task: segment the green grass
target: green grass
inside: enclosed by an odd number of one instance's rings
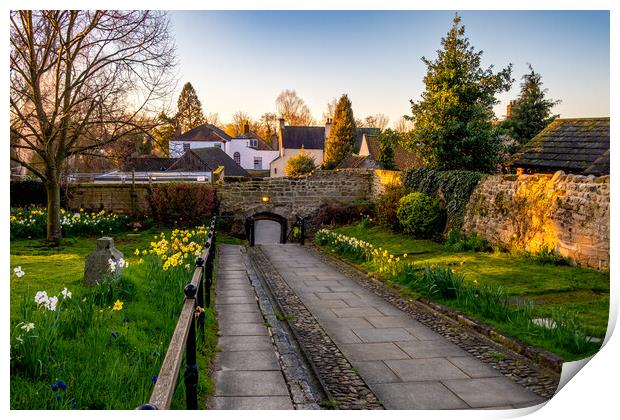
[[[583,327],[586,334],[602,338],[606,333],[609,310],[609,273],[577,267],[541,264],[530,258],[511,253],[458,252],[452,251],[442,244],[426,240],[418,240],[406,235],[390,232],[378,227],[363,227],[358,224],[335,228],[335,232],[360,239],[387,250],[398,257],[408,253],[407,261],[412,261],[419,267],[437,265],[441,266],[448,265],[457,273],[462,274],[467,282],[477,281],[481,285],[502,286],[509,296],[533,301],[536,306],[537,316],[547,316],[561,308],[575,312],[578,321]],[[531,330],[517,329],[513,323],[496,321],[478,316],[476,317],[529,344],[541,347],[553,352],[568,360],[574,360],[585,356],[565,351],[536,336]],[[367,272],[374,273],[378,270],[373,262],[355,263]],[[447,305],[471,314],[467,309],[449,301],[442,301]]]
[[[37,337],[28,342],[29,358],[42,361],[28,364],[20,360],[11,362],[10,405],[12,409],[55,409],[72,408],[74,400],[78,409],[131,409],[148,401],[153,388],[151,377],[158,374],[180,311],[183,299],[183,288],[191,279],[190,272],[180,268],[163,272],[154,257],[145,257],[145,264],[138,265],[133,252],[136,248],[145,249],[160,231],[155,229],[138,234],[124,233],[114,235],[116,245],[130,262],[111,296],[107,297],[103,305],[95,304],[98,287],[83,286],[84,257],[95,249],[96,238],[65,239],[59,248],[50,248],[41,240],[16,240],[11,242],[11,267],[21,266],[25,274],[21,279],[11,273],[11,345],[17,345],[16,335],[26,336],[26,332],[14,326],[21,321],[35,322],[35,329],[30,332]],[[199,392],[204,396],[211,392],[213,386],[207,374],[209,364],[215,352],[217,322],[212,309],[206,311],[205,340],[199,347],[198,363],[200,370]],[[58,294],[65,286],[73,293],[72,299],[61,303],[60,318],[56,324],[49,316],[51,312],[36,308],[33,298],[37,291],[46,290],[50,296]],[[172,407],[184,408],[184,389],[181,372],[179,384]],[[51,386],[59,378],[67,384],[66,391],[53,391]],[[124,302],[122,311],[112,311],[110,307],[117,298]]]

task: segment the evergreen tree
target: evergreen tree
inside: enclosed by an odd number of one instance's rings
[[[519,97],[512,103],[511,112],[502,124],[508,135],[515,139],[519,146],[527,143],[558,116],[551,113],[551,109],[562,101],[547,99],[545,96],[549,90],[542,88],[542,78],[540,74],[535,72],[530,63],[529,68],[530,72],[526,74],[522,77],[521,90]]]
[[[441,41],[442,49],[438,50],[437,59],[433,61],[422,58],[428,69],[424,81],[426,88],[419,103],[411,100],[412,116],[407,117],[415,126],[412,136],[413,143],[420,146],[429,166],[438,169],[463,169],[489,172],[494,170],[498,161],[499,145],[499,133],[493,123],[494,115],[492,107],[498,102],[495,97],[497,93],[508,90],[512,82],[511,75],[512,65],[494,74],[491,67],[485,70],[480,67],[482,51],[476,52],[465,35],[465,27],[460,24],[461,18],[456,14],[451,30]]]
[[[388,129],[381,132],[378,137],[379,143],[379,151],[378,162],[382,165],[384,169],[388,170],[392,170],[397,169],[394,156],[394,147],[398,144],[399,140],[399,133],[391,129]]]
[[[176,118],[182,132],[188,131],[204,123],[204,117],[201,104],[196,92],[191,83],[187,82],[184,86],[180,94],[177,104],[178,112]]]
[[[163,112],[161,112],[158,117],[158,126],[152,130],[153,139],[155,142],[160,155],[167,156],[169,155],[169,141],[176,136],[176,119],[173,117],[169,117]]]
[[[332,169],[338,165],[342,160],[353,152],[357,135],[356,127],[352,109],[352,105],[346,93],[339,100],[336,106],[333,119],[328,137],[325,142],[324,151],[324,161],[323,166],[327,169]]]

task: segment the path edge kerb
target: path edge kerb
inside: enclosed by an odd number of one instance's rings
[[[325,382],[321,375],[319,368],[315,364],[304,343],[305,340],[301,337],[297,328],[289,322],[289,319],[295,316],[282,307],[281,298],[273,289],[273,285],[264,271],[264,267],[253,259],[256,257],[263,259],[262,264],[271,267],[273,272],[279,274],[269,259],[258,245],[257,247],[248,247],[248,255],[257,272],[262,278],[272,296],[277,307],[280,312],[286,315],[284,322],[286,322],[299,346],[308,364],[312,369],[316,379],[320,384],[327,397],[331,400],[337,401],[338,397],[331,392],[330,388]],[[369,393],[373,396],[377,403],[374,409],[384,409],[383,405],[361,376],[353,369],[353,366],[346,356],[340,350],[313,315],[305,306],[299,297],[291,290],[290,293],[297,298],[299,304],[305,308],[309,315],[321,331],[323,336],[337,349],[338,355],[348,363],[351,373],[365,386]],[[286,283],[282,278],[282,283]]]

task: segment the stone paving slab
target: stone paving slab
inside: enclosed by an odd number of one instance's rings
[[[214,379],[215,388],[214,395],[210,400],[210,407],[217,409],[293,409],[294,407],[274,345],[258,305],[256,294],[248,276],[239,246],[222,245],[219,247],[215,307],[220,330],[218,341],[219,352],[216,356]]]
[[[296,292],[301,300],[387,409],[452,409],[513,407],[539,404],[543,399],[519,385],[412,318],[404,312],[360,285],[298,245],[262,245],[262,250],[291,289]],[[328,288],[329,292],[321,290],[311,291],[312,286]]]
[[[213,397],[214,409],[229,410],[292,410],[293,406],[289,397],[256,397],[246,396],[242,397]]]

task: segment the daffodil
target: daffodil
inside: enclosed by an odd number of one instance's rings
[[[115,303],[114,304],[113,309],[114,311],[118,311],[122,310],[123,304],[124,303],[117,299]]]

